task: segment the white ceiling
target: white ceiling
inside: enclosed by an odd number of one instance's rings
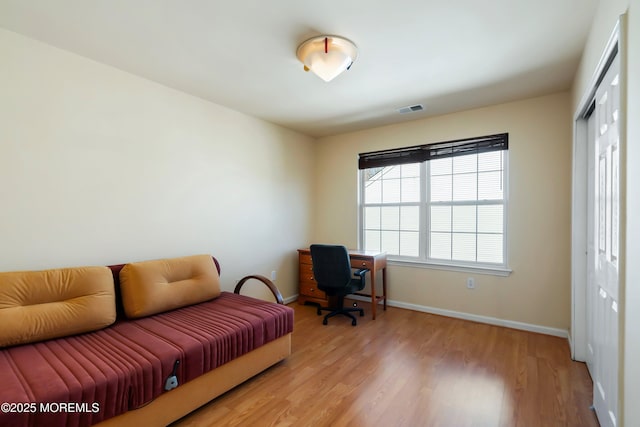
[[[0,0],[0,26],[27,36],[231,108],[313,136],[323,136],[555,92],[570,88],[598,0],[235,0]],[[337,34],[353,40],[359,46],[359,55],[351,70],[326,83],[311,73],[305,73],[295,54],[298,43],[319,34]],[[396,109],[421,102],[426,110],[401,116]]]

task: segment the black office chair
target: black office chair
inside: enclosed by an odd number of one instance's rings
[[[325,245],[315,244],[310,246],[310,250],[313,264],[313,272],[319,289],[323,291],[330,297],[335,297],[336,305],[332,307],[318,307],[318,315],[321,315],[321,310],[330,311],[323,319],[323,324],[327,325],[328,319],[339,314],[344,315],[352,319],[353,327],[357,324],[356,318],[350,313],[355,312],[360,312],[360,316],[364,316],[364,310],[356,307],[352,308],[348,307],[344,308],[344,296],[362,290],[365,286],[365,276],[369,269],[361,269],[356,271],[352,274],[349,255],[347,250],[344,246],[334,245]]]

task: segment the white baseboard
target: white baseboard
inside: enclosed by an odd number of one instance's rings
[[[285,298],[283,298],[283,301],[285,305],[290,303],[296,301],[298,297],[298,294],[295,294],[295,295]]]
[[[568,331],[561,329],[496,318],[485,316],[449,310],[391,300],[387,300],[388,306],[396,307],[416,311],[477,322],[482,323],[510,328],[549,335],[569,339]],[[347,298],[368,302],[371,300],[365,297],[351,295]]]

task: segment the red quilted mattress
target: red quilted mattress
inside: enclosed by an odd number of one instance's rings
[[[212,301],[133,321],[121,321],[106,329],[91,333],[0,350],[0,404],[4,404],[0,414],[0,426],[88,426],[144,405],[164,392],[165,382],[173,371],[176,360],[180,361],[176,373],[180,385],[293,330],[293,312],[291,308],[223,291],[220,296]]]

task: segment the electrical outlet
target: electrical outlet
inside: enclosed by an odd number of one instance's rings
[[[273,270],[271,273],[271,280],[274,281],[276,280],[277,274],[276,270]]]
[[[473,277],[469,277],[466,282],[468,290],[469,289],[475,289],[475,280]]]

